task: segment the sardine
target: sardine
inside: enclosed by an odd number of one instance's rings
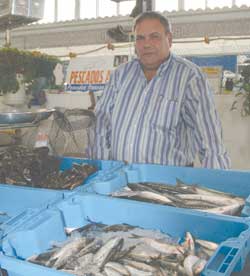
[[[215,251],[218,247],[218,244],[214,242],[208,241],[207,240],[195,239],[195,242],[201,246],[209,250]]]
[[[122,276],[124,275],[120,273],[116,270],[115,270],[111,267],[106,267],[105,265],[104,270],[105,275],[110,276]]]
[[[130,265],[124,265],[127,270],[128,270],[131,275],[136,276],[155,276],[152,272],[148,272],[141,270],[138,269]]]
[[[206,212],[218,214],[233,215],[238,214],[241,210],[243,207],[243,205],[238,203],[234,203],[234,204],[226,206],[222,206],[209,209],[206,209]]]
[[[93,261],[101,270],[105,264],[116,254],[117,250],[121,249],[123,244],[124,240],[123,238],[115,237],[106,242],[97,252],[94,256]]]
[[[215,195],[193,194],[182,194],[178,195],[178,197],[183,199],[184,200],[198,200],[215,204],[220,206],[231,205],[236,203],[240,203],[244,205],[244,200],[239,198],[240,199],[235,198],[231,198],[223,197]]]
[[[194,275],[200,275],[200,274],[205,267],[207,263],[207,261],[203,259],[200,259],[194,264],[193,269]]]
[[[59,268],[66,264],[68,258],[73,255],[77,253],[79,251],[85,246],[86,238],[82,237],[69,242],[56,252],[47,263],[46,265],[50,267],[53,263],[53,267],[58,268]]]
[[[157,269],[154,267],[148,264],[146,264],[142,262],[138,262],[133,260],[127,259],[123,259],[122,262],[124,265],[128,265],[133,267],[141,271],[149,272],[154,273],[156,273]]]
[[[189,253],[191,255],[195,255],[195,243],[193,238],[190,232],[186,232],[184,244],[183,242],[182,245],[185,249],[185,251]]]
[[[115,225],[111,225],[105,226],[102,230],[105,232],[110,232],[108,231],[114,232],[121,231],[126,232],[135,228],[136,227],[126,224],[113,224]]]
[[[193,255],[190,255],[186,257],[183,264],[185,271],[188,276],[192,276],[196,275],[194,273],[195,264],[200,264],[200,260],[202,260],[198,257]]]
[[[146,191],[119,191],[121,192],[116,192],[112,193],[112,196],[119,197],[125,197],[132,198],[132,197],[136,198],[147,199],[158,202],[164,204],[171,205],[172,203],[172,201],[167,197],[163,195],[157,193]]]
[[[126,276],[130,276],[130,274],[128,270],[121,264],[117,262],[110,262],[106,263],[106,264],[104,268],[104,271],[107,273],[105,270],[105,269],[109,268],[112,269],[112,270],[117,272],[121,275]]]
[[[141,240],[153,248],[162,253],[168,255],[174,254],[178,255],[186,253],[185,252],[184,248],[180,245],[176,244],[178,245],[169,244],[165,242],[151,238],[146,237],[144,238],[140,238],[140,240]]]

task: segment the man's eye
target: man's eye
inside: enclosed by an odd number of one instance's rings
[[[136,39],[136,41],[141,41],[145,38],[141,36],[137,36]]]
[[[161,38],[160,34],[152,34],[151,37],[151,39],[160,39]]]

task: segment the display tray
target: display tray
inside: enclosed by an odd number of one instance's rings
[[[172,166],[167,166],[151,164],[131,164],[123,167],[122,171],[117,171],[111,176],[104,176],[100,175],[81,188],[83,192],[95,193],[105,195],[109,195],[114,192],[122,190],[129,183],[148,183],[146,182],[174,185],[176,184],[177,179],[179,179],[188,185],[192,185],[196,184],[202,187],[215,190],[220,192],[229,193],[234,196],[243,197],[245,200],[245,205],[241,213],[242,216],[250,217],[250,171],[230,170],[209,169],[203,168],[180,167]]]
[[[26,126],[34,125],[45,119],[49,118],[51,115],[55,110],[56,109],[37,109],[39,110],[31,111],[21,111],[5,112],[1,112],[0,115],[0,127],[17,126],[20,124]]]
[[[51,246],[52,242],[61,242],[66,239],[65,228],[78,228],[93,222],[108,224],[108,225],[125,223],[147,229],[158,230],[180,240],[184,238],[186,231],[190,231],[197,239],[203,239],[218,243],[219,246],[208,262],[201,274],[203,276],[213,275],[228,276],[233,272],[242,270],[250,249],[250,238],[249,219],[200,213],[196,211],[190,211],[158,205],[121,199],[115,199],[104,196],[89,194],[78,194],[51,205],[47,208],[41,209],[31,209],[14,218],[4,225],[4,232],[2,236],[2,250],[3,254],[0,254],[0,268],[7,270],[9,276],[35,276],[50,275],[56,276],[69,274],[25,261],[27,257],[47,251]]]

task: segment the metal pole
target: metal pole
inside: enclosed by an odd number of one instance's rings
[[[54,22],[57,22],[58,20],[58,0],[55,0],[54,7]]]
[[[116,7],[116,13],[118,17],[120,14],[120,2],[117,2]]]
[[[205,9],[209,8],[208,7],[208,0],[205,0]]]
[[[232,0],[232,7],[236,5],[236,0]]]
[[[80,0],[75,0],[75,11],[74,18],[75,20],[79,20],[80,18]]]
[[[6,29],[5,34],[5,45],[3,46],[7,47],[10,47],[11,45],[11,30],[10,29]]]
[[[155,11],[155,1],[157,0],[152,0],[152,11]]]
[[[96,17],[99,17],[99,0],[96,0]]]
[[[178,0],[178,10],[184,10],[184,0]]]

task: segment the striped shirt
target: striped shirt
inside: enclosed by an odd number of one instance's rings
[[[95,113],[97,117],[95,133],[95,145],[92,149],[92,157],[99,159],[109,159],[126,161],[130,163],[151,163],[167,165],[186,166],[193,163],[197,153],[203,167],[212,168],[230,168],[230,160],[223,145],[221,125],[216,111],[212,92],[207,80],[199,67],[188,61],[171,53],[169,58],[159,67],[156,74],[152,80],[148,82],[137,58],[118,67],[113,73],[103,92],[103,96],[98,100]]]

